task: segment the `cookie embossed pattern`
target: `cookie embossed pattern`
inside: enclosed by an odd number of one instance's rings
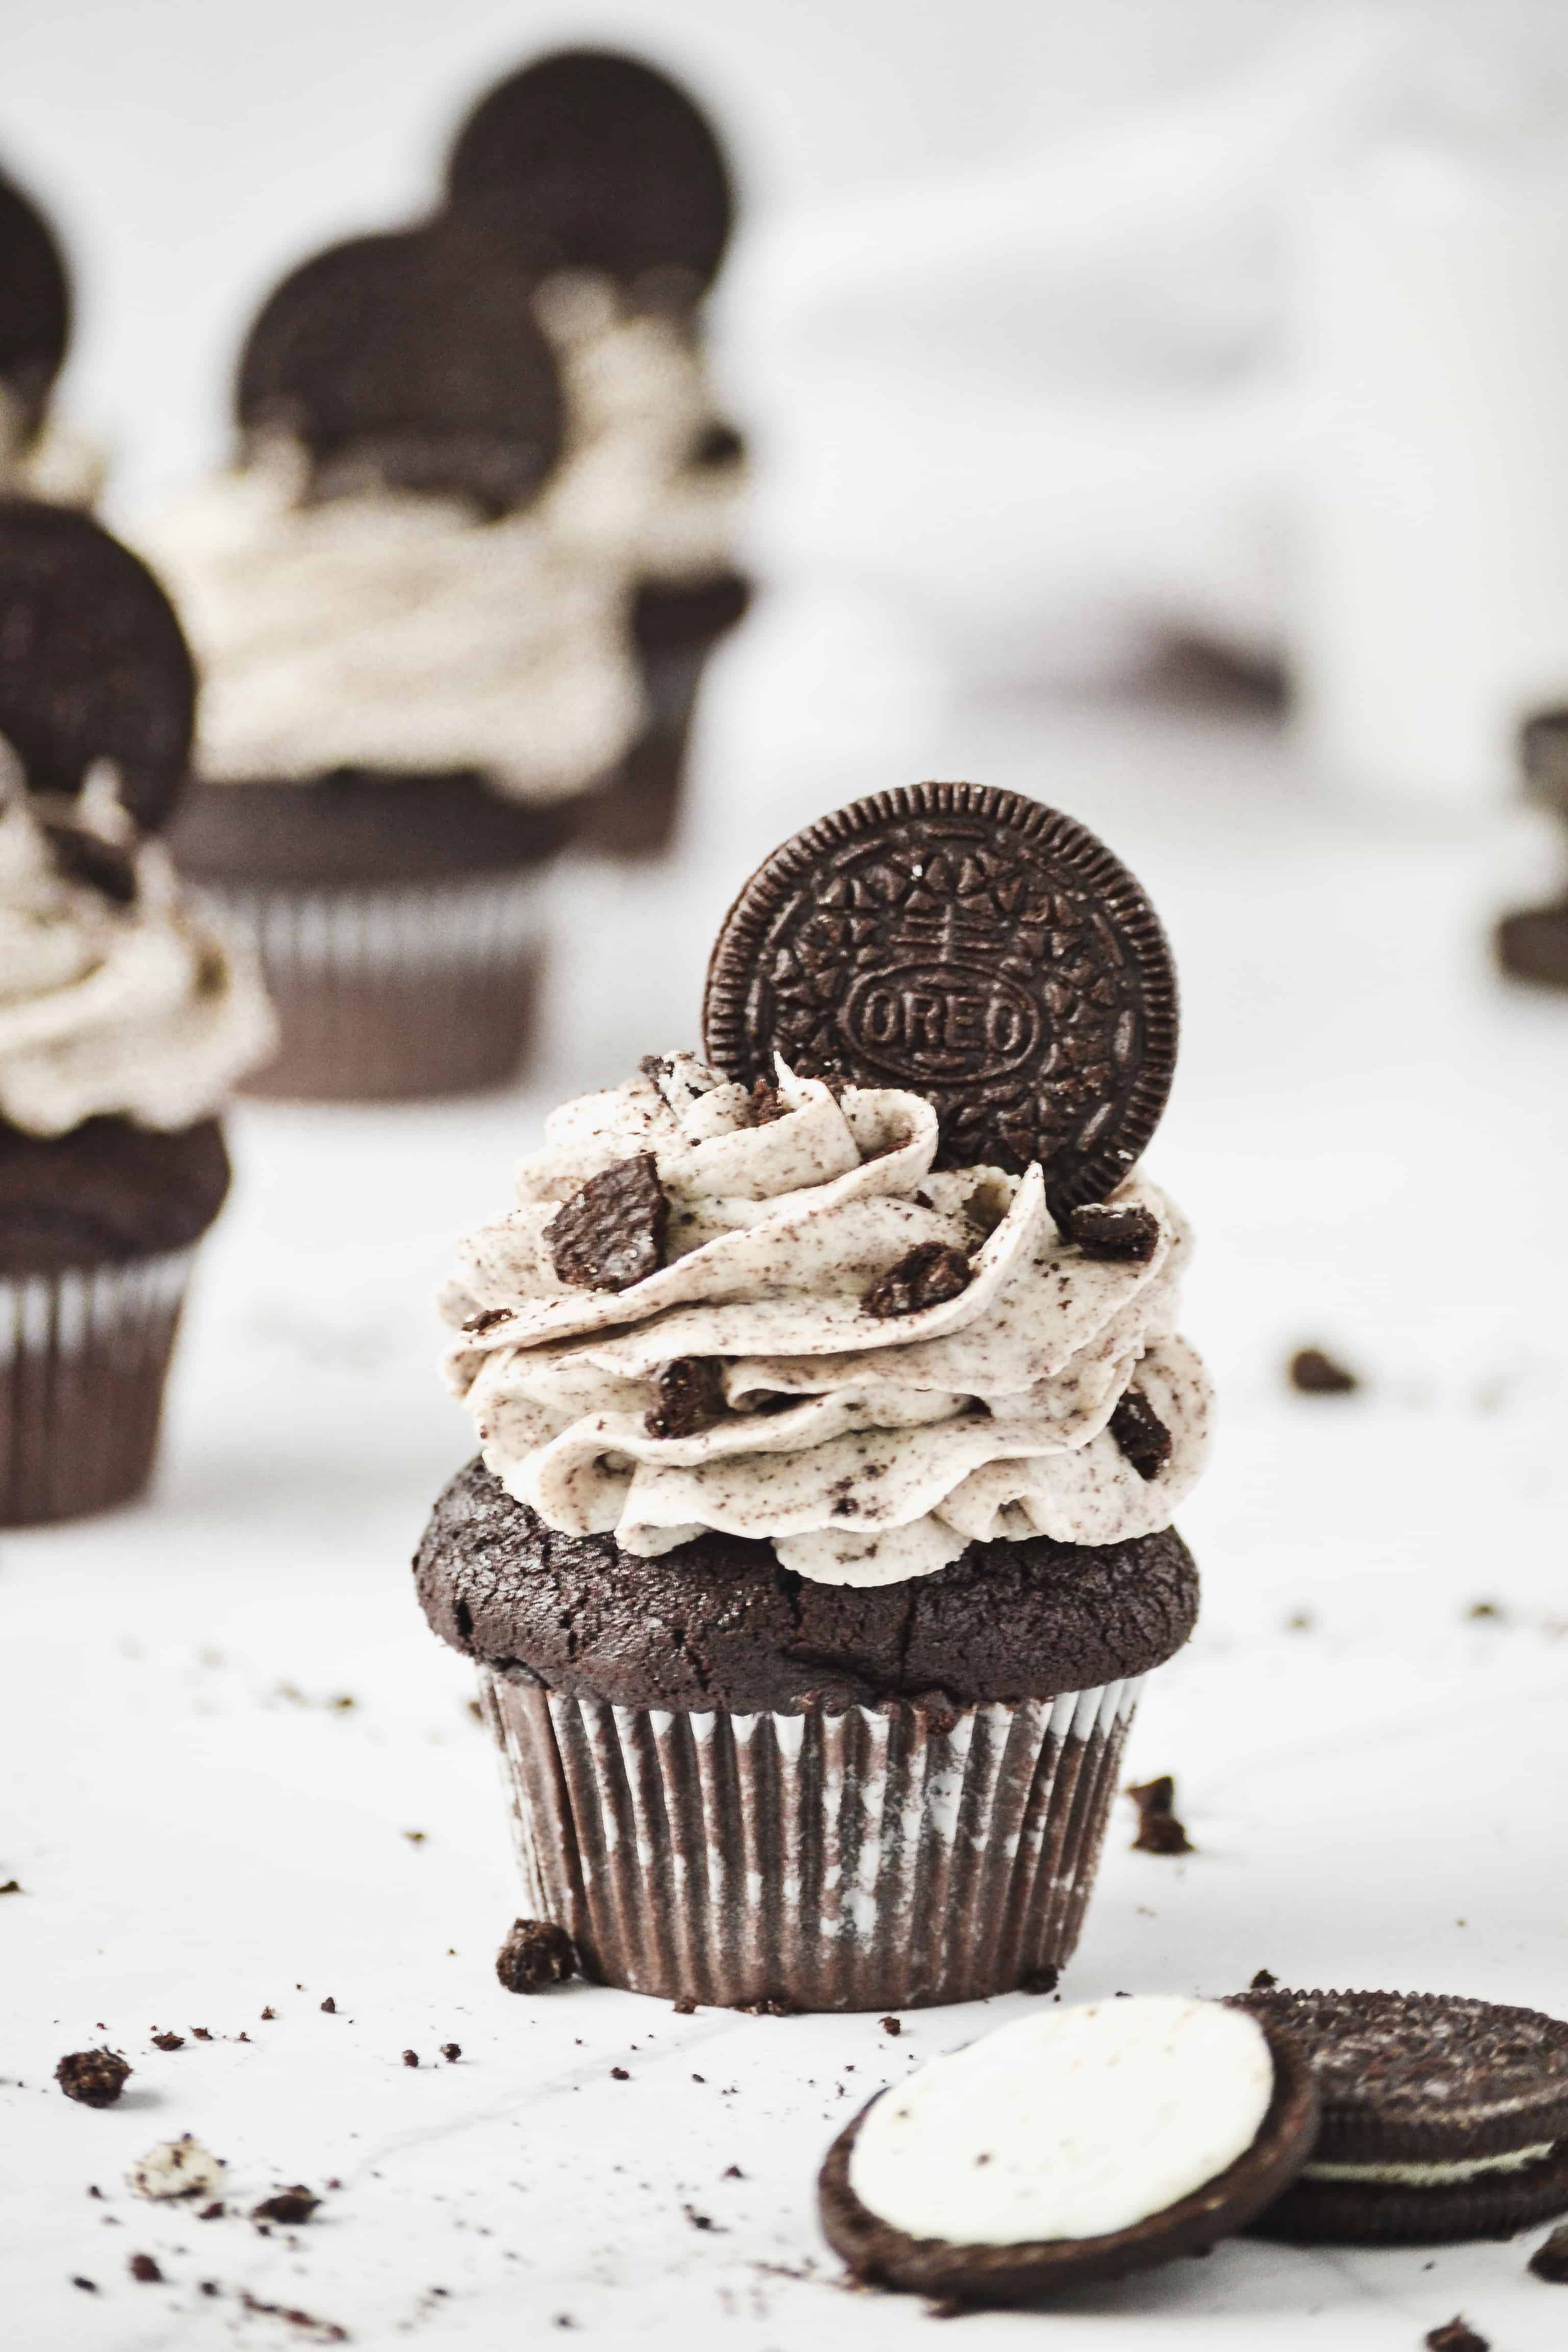
[[[1162,1116],[1175,1064],[1178,995],[1173,965],[1159,919],[1136,881],[1097,839],[1068,817],[1015,794],[968,782],[931,782],[875,795],[823,820],[774,854],[746,886],[725,919],[710,967],[703,1027],[711,1061],[734,1078],[770,1077],[775,1052],[800,1076],[910,1087],[933,1101],[941,1123],[940,1167],[987,1162],[1019,1172],[1037,1159],[1057,1213],[1108,1193],[1132,1167]]]
[[[1171,1521],[1205,1460],[1211,1405],[1204,1368],[1177,1328],[1179,1281],[1192,1242],[1179,1211],[1132,1164],[1165,1097],[1175,1052],[1175,988],[1163,934],[1136,882],[1089,835],[1037,804],[972,785],[925,785],[866,800],[805,830],[747,884],[721,932],[707,991],[708,1056],[650,1054],[624,1086],[561,1107],[517,1178],[514,1207],[463,1241],[445,1298],[447,1382],[470,1412],[482,1450],[440,1497],[415,1568],[434,1629],[479,1664],[483,1706],[504,1756],[527,1908],[569,1932],[589,1977],[681,2000],[879,2011],[1053,1984],[1078,1941],[1141,1679],[1181,1648],[1196,1615],[1196,1572]]]

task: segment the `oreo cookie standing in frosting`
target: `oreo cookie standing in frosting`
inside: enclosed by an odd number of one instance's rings
[[[0,736],[20,761],[30,793],[73,797],[96,761],[112,762],[123,804],[141,830],[155,830],[164,823],[185,780],[192,741],[195,688],[191,656],[169,599],[141,561],[89,518],[68,509],[25,500],[0,500]]]
[[[717,138],[700,109],[669,79],[636,58],[606,51],[575,49],[547,55],[504,80],[479,102],[458,134],[447,170],[448,205],[453,215],[474,222],[536,277],[564,269],[602,272],[641,297],[680,310],[693,307],[714,278],[728,242],[734,211],[731,175]]]
[[[938,1166],[992,1164],[1017,1172],[1040,1160],[1057,1217],[1115,1191],[1158,1125],[1174,1070],[1178,996],[1170,950],[1151,903],[1128,870],[1076,821],[1016,794],[969,782],[929,782],[874,795],[821,820],[776,850],[744,887],[725,919],[710,963],[704,1007],[705,1046],[714,1066],[746,1084],[772,1075],[776,1054],[799,1075],[916,1091],[933,1102],[942,1122]]]
[[[1310,2068],[1289,2041],[1264,2023],[1248,2034],[1233,2034],[1221,2003],[1149,1996],[1037,2011],[928,2066],[871,2101],[833,2144],[819,2177],[819,2211],[827,2240],[864,2282],[975,2304],[1028,2303],[1200,2253],[1242,2228],[1290,2182],[1313,2144],[1319,2105]]]
[[[1297,2045],[1310,2063],[1321,2097],[1321,2129],[1309,2161],[1292,2186],[1253,2226],[1263,2236],[1306,2242],[1431,2243],[1505,2236],[1568,2210],[1568,2023],[1532,2011],[1454,1996],[1276,1989],[1238,1994],[1233,2003]]]
[[[312,461],[312,488],[319,494],[378,486],[470,499],[491,514],[523,509],[538,495],[558,457],[563,428],[555,361],[528,304],[526,287],[505,257],[481,247],[459,223],[438,222],[424,229],[365,236],[326,249],[293,270],[262,307],[240,357],[236,395],[238,421],[247,436],[286,432],[302,444]]]
[[[70,296],[63,257],[49,225],[31,200],[5,174],[0,173],[0,384],[14,407],[23,440],[30,438],[41,422],[68,344],[70,326]]]

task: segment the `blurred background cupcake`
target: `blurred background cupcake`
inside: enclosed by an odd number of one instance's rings
[[[173,611],[139,562],[87,518],[37,503],[0,501],[0,1520],[11,1525],[75,1517],[133,1497],[153,1470],[166,1371],[195,1245],[224,1204],[230,1171],[217,1115],[231,1087],[272,1049],[273,1021],[252,962],[178,887],[164,850],[147,835],[164,819],[185,771],[194,690],[191,665]]]
[[[663,851],[675,830],[693,710],[707,656],[748,609],[751,584],[734,562],[745,477],[743,441],[718,412],[704,364],[700,311],[729,245],[735,210],[731,172],[714,130],[689,95],[652,66],[616,53],[577,48],[545,56],[499,84],[475,108],[455,140],[447,173],[447,207],[536,281],[535,310],[563,364],[571,478],[556,497],[556,521],[566,536],[627,576],[633,640],[647,703],[645,729],[588,813],[583,830],[596,849],[617,857]]]
[[[0,494],[35,498],[73,506],[91,507],[101,490],[104,470],[101,451],[86,436],[51,414],[51,398],[69,341],[72,306],[69,279],[60,244],[49,222],[29,195],[0,168]]]

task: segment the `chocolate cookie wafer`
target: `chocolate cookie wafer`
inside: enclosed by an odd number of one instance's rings
[[[503,257],[482,247],[458,224],[438,223],[425,229],[363,237],[326,249],[290,273],[263,305],[240,356],[236,395],[238,421],[247,434],[288,433],[308,449],[318,493],[382,485],[467,498],[495,513],[523,508],[538,494],[558,457],[563,425],[555,362],[529,307],[527,286]]]
[[[602,272],[635,290],[689,308],[716,276],[730,236],[734,208],[730,173],[715,133],[695,103],[667,77],[634,58],[605,51],[574,49],[547,55],[500,83],[479,102],[458,134],[448,169],[448,202],[453,215],[477,223],[537,277],[563,268]]]
[[[1238,1994],[1232,2003],[1300,2048],[1317,2081],[1321,2101],[1321,2132],[1309,2161],[1289,2190],[1254,2225],[1260,2235],[1301,2242],[1420,2243],[1503,2237],[1568,2210],[1568,2024],[1536,2011],[1454,1996],[1277,1989]]]
[[[64,260],[51,227],[33,202],[7,177],[0,173],[0,383],[16,414],[11,427],[25,442],[40,424],[67,347],[70,326],[70,298]]]
[[[817,822],[774,852],[744,886],[723,922],[709,968],[704,1011],[706,1050],[716,1066],[748,1084],[773,1076],[775,1054],[799,1075],[917,1091],[933,1102],[942,1126],[938,1166],[991,1164],[1019,1172],[1038,1159],[1057,1218],[1117,1188],[1153,1134],[1169,1092],[1177,1046],[1177,991],[1172,955],[1157,917],[1137,881],[1098,839],[1069,817],[1011,793],[969,782],[928,782],[873,795]]]
[[[95,761],[109,761],[117,772],[121,799],[142,830],[154,830],[164,822],[185,779],[192,739],[195,688],[192,662],[178,622],[164,592],[141,561],[89,518],[79,512],[30,501],[0,499],[0,734],[22,764],[28,789],[37,794],[74,796]]]
[[[819,2210],[826,2237],[858,2276],[873,2284],[984,2305],[1026,2302],[1130,2274],[1210,2247],[1242,2228],[1291,2181],[1317,2133],[1318,2099],[1309,2066],[1291,2042],[1261,2021],[1237,2035],[1225,2005],[1169,1996],[1099,2001],[1033,2014],[926,2066],[869,2103],[832,2146],[819,2179]]]

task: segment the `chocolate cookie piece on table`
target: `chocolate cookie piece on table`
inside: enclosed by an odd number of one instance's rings
[[[670,79],[634,58],[609,51],[574,49],[547,54],[501,82],[479,103],[457,135],[447,171],[448,207],[455,215],[474,222],[537,277],[563,269],[601,271],[628,288],[679,308],[694,305],[714,278],[729,239],[734,209],[730,171],[714,131],[697,105]]]
[[[1260,2024],[1238,2035],[1222,2004],[1159,1996],[1102,2001],[1032,2014],[926,2066],[871,2101],[832,2146],[819,2179],[819,2210],[826,2235],[857,2276],[868,2283],[975,2304],[1025,2304],[1118,2278],[1208,2249],[1242,2228],[1290,2183],[1313,2144],[1319,2103],[1310,2067],[1287,2038]]]
[[[1310,2063],[1321,2094],[1322,2126],[1309,2161],[1288,2193],[1254,2224],[1261,2235],[1309,2242],[1430,2243],[1503,2236],[1568,2210],[1568,2023],[1532,2011],[1455,1996],[1279,1989],[1238,1994],[1233,2002],[1299,2045]]]
[[[1058,1221],[1081,1203],[1104,1199],[1126,1176],[1158,1123],[1173,1074],[1177,1039],[1177,987],[1169,946],[1150,902],[1127,868],[1076,821],[1016,794],[969,782],[930,782],[876,794],[820,821],[778,849],[746,884],[725,918],[709,968],[704,1010],[706,1048],[716,1067],[746,1083],[772,1076],[776,1054],[799,1075],[868,1087],[902,1087],[927,1096],[940,1113],[940,1167],[987,1163],[1019,1172],[1039,1159]]]

